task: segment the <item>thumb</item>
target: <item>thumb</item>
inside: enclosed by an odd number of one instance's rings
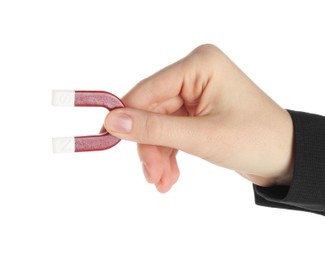
[[[198,155],[200,147],[200,136],[202,136],[201,130],[205,128],[200,127],[199,118],[193,117],[186,117],[176,116],[154,113],[146,111],[128,108],[120,108],[110,112],[106,118],[104,125],[107,131],[113,135],[119,138],[132,141],[139,143],[169,147],[184,151],[196,155]]]

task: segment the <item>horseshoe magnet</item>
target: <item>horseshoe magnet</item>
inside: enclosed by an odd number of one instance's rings
[[[52,95],[52,106],[71,107],[104,107],[110,111],[115,109],[124,107],[123,102],[119,98],[112,94],[108,92],[102,91],[85,91],[63,90],[53,90]],[[120,140],[107,132],[95,135],[82,136],[66,137],[53,138],[52,142],[53,144],[53,152],[56,153],[77,152],[96,151],[108,149],[116,145]]]

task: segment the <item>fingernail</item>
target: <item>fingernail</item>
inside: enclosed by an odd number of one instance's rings
[[[111,131],[122,133],[127,133],[131,132],[132,128],[132,120],[130,116],[126,114],[118,114],[114,115],[110,116],[112,117],[108,117],[108,122],[106,122],[107,128],[113,130]]]

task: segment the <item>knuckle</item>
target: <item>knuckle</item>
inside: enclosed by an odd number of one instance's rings
[[[219,48],[214,45],[210,44],[204,44],[194,49],[192,52],[193,55],[198,57],[201,59],[205,60],[212,56],[214,58],[221,55],[219,54],[222,54],[222,52]]]
[[[162,136],[163,129],[163,125],[159,117],[155,115],[151,114],[148,114],[145,118],[143,133],[144,133],[143,140],[146,142],[157,144],[159,144],[160,141]]]
[[[206,44],[199,46],[192,51],[187,57],[186,62],[188,66],[198,68],[211,68],[215,66],[217,64],[224,60],[225,56],[221,50],[217,47],[215,45],[209,44]]]
[[[198,52],[198,53],[202,52],[219,51],[221,50],[216,46],[212,44],[203,44],[201,45],[196,48],[195,48],[193,52]]]

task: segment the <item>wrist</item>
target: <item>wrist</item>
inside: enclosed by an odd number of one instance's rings
[[[283,154],[281,154],[283,161],[282,170],[280,170],[278,175],[274,177],[274,181],[273,179],[274,184],[272,185],[285,185],[287,186],[291,184],[293,176],[294,168],[294,129],[292,119],[288,111],[284,110],[286,114],[286,131],[284,131],[284,143],[286,143],[286,147],[285,145],[283,149]]]

